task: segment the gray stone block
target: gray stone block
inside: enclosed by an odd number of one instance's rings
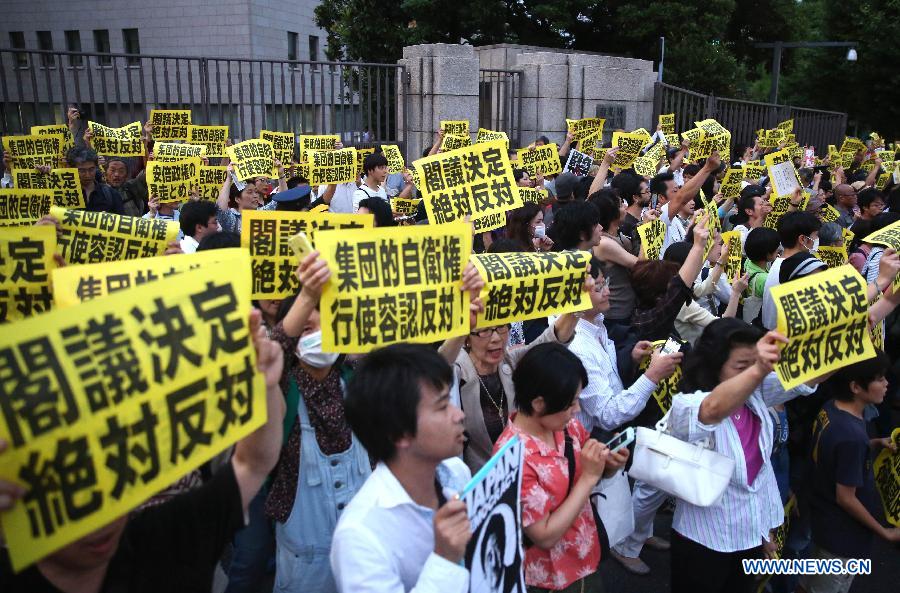
[[[561,52],[536,51],[528,53],[522,53],[517,56],[517,68],[527,64],[542,65],[565,65],[568,61],[568,54]]]
[[[474,47],[467,45],[437,43],[439,44],[423,44],[403,47],[403,58],[424,57],[474,57]]]
[[[538,71],[539,67],[535,65],[523,65],[516,68],[524,71],[520,78],[521,82],[520,91],[522,97],[534,98],[539,96],[538,81]]]
[[[433,93],[439,95],[457,95],[464,96],[473,95],[477,97],[479,93],[479,61],[474,58],[453,58],[435,57],[432,64],[433,74]]]
[[[626,69],[613,69],[594,67],[585,67],[585,95],[587,99],[598,100],[652,100],[652,93],[648,98],[644,81],[644,72]]]
[[[463,120],[468,119],[470,123],[470,131],[475,132],[478,128],[478,96],[435,95],[433,98],[432,129],[438,130],[440,120]]]
[[[538,95],[542,98],[566,98],[568,89],[568,68],[564,66],[552,65],[543,65],[539,67],[538,74],[539,78],[538,83]]]

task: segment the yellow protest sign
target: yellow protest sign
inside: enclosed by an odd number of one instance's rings
[[[289,132],[279,132],[264,130],[260,131],[260,139],[268,141],[272,143],[275,153],[275,157],[282,165],[287,167],[293,162],[295,145],[295,137],[293,133]]]
[[[868,305],[865,281],[851,265],[845,265],[772,287],[771,294],[777,309],[777,330],[790,339],[789,344],[782,349],[781,358],[775,370],[784,388],[789,389],[829,372],[875,356],[868,328]]]
[[[652,394],[652,395],[664,416],[670,410],[673,396],[680,392],[679,385],[682,375],[682,370],[681,365],[677,365],[672,375],[658,383]],[[641,362],[638,369],[642,374],[648,368],[651,360],[651,356],[646,356]],[[665,344],[667,340],[652,341],[653,350],[660,350]],[[681,346],[684,343],[676,340]]]
[[[851,244],[856,234],[846,228],[842,228],[842,237],[844,245],[849,257],[850,249]]]
[[[900,252],[900,220],[871,234],[864,238],[863,242],[867,243],[884,245]],[[894,291],[900,291],[900,274],[894,278],[892,285]]]
[[[540,204],[549,197],[548,191],[544,189],[529,188],[523,187],[516,187],[516,190],[522,200],[523,204],[530,202]]]
[[[252,281],[251,298],[279,299],[298,294],[300,286],[295,272],[299,263],[287,241],[298,232],[305,232],[312,245],[316,246],[318,231],[356,229],[368,229],[374,226],[374,215],[249,210],[244,212],[241,223],[241,246],[249,249],[251,259]]]
[[[691,158],[695,160],[700,159],[709,158],[714,152],[718,152],[720,156],[729,154],[731,137],[730,132],[726,131],[719,134],[711,134],[705,129],[701,129],[701,133],[699,139],[691,144],[690,153]],[[715,128],[711,125],[707,125],[708,128]]]
[[[300,135],[298,138],[300,151],[309,150],[335,150],[337,144],[341,142],[339,135]]]
[[[22,319],[38,313],[49,311],[51,307],[50,273],[57,267],[53,256],[56,250],[56,231],[53,226],[44,225],[24,228],[0,228],[0,323]],[[13,333],[7,329],[2,333]]]
[[[668,145],[671,147],[679,147],[681,143],[681,139],[677,133],[665,133],[666,143]]]
[[[355,148],[356,152],[355,160],[356,164],[357,176],[362,176],[364,169],[364,161],[367,156],[375,153],[375,148],[374,147],[370,148]]]
[[[85,208],[85,203],[80,178],[76,168],[60,168],[54,169],[45,174],[35,170],[13,170],[12,174],[15,187],[20,189],[49,190],[53,193],[53,205],[69,208]]]
[[[224,261],[239,261],[244,250],[239,248],[217,249],[176,256],[161,256],[101,263],[66,266],[53,270],[52,277],[53,300],[56,308],[67,308],[114,293],[187,272],[207,265]]]
[[[471,229],[469,225],[458,223],[427,227],[411,226],[319,233],[315,244],[332,271],[331,280],[326,284],[321,300],[322,349],[327,352],[367,352],[377,347],[401,341],[416,343],[431,343],[467,333],[469,326],[469,296],[461,290],[462,272],[471,252]]]
[[[875,184],[875,187],[880,190],[884,190],[891,179],[892,176],[892,172],[888,171],[879,174]]]
[[[739,198],[742,187],[740,187],[745,177],[744,167],[730,167],[726,172],[721,185],[720,191],[726,199],[735,199]]]
[[[787,133],[793,132],[794,124],[794,119],[788,119],[777,124],[776,128],[783,130]]]
[[[485,285],[480,294],[485,309],[478,313],[477,327],[490,327],[514,321],[522,321],[555,314],[582,311],[591,308],[589,295],[583,287],[591,256],[588,251],[566,251],[557,253],[533,253],[521,252],[473,254],[470,260],[484,280]]]
[[[743,166],[744,172],[744,179],[753,183],[758,183],[760,179],[766,175],[766,167],[758,164],[749,163]]]
[[[179,202],[189,198],[191,191],[199,182],[200,158],[193,157],[171,162],[150,161],[147,165],[146,177],[149,195],[157,197],[160,203]]]
[[[391,201],[391,205],[392,209],[396,214],[404,216],[411,216],[415,214],[422,199],[393,198]]]
[[[835,222],[840,218],[840,213],[832,206],[826,203],[823,203],[819,212],[819,217],[822,223]]]
[[[112,156],[145,156],[145,146],[141,139],[142,127],[141,122],[136,122],[117,128],[111,128],[95,122],[88,121],[88,129],[92,132],[91,145],[99,155]]]
[[[843,247],[819,246],[814,254],[819,259],[828,265],[829,268],[836,268],[848,263],[848,257],[846,249]]]
[[[442,140],[440,150],[443,152],[454,150],[472,145],[470,136],[468,134],[464,135],[456,134],[445,134]]]
[[[792,194],[786,195],[775,195],[773,191],[768,200],[773,207],[764,220],[763,226],[769,228],[777,230],[777,225],[779,221],[789,210],[791,206]],[[809,201],[809,194],[805,192],[801,192],[801,201],[796,211],[805,211]]]
[[[423,198],[430,221],[437,225],[461,220],[470,216],[475,232],[482,232],[505,226],[506,222],[505,212],[522,206],[522,201],[518,194],[505,148],[502,141],[492,141],[445,153],[440,153],[414,161],[413,166],[419,176],[418,190]]]
[[[655,260],[660,259],[662,247],[664,243],[666,231],[666,227],[665,223],[657,219],[640,224],[636,228],[641,241],[643,251],[647,260]]]
[[[896,527],[900,527],[900,452],[893,452],[886,447],[877,456],[873,465],[876,486],[880,495],[888,522]],[[900,449],[900,428],[895,428],[890,437],[893,443]]]
[[[644,155],[638,158],[644,158],[650,160],[653,164],[655,168],[658,165],[659,161],[666,156],[666,147],[664,143],[660,141],[657,141],[648,148]]]
[[[382,145],[383,153],[388,162],[388,169],[389,173],[402,173],[406,167],[402,153],[398,145]]]
[[[598,135],[591,135],[579,141],[578,145],[580,151],[592,157],[597,163],[602,162],[608,149],[599,147],[602,143],[602,136]]]
[[[574,148],[570,148],[563,171],[572,173],[578,176],[587,176],[594,164],[593,157]]]
[[[517,149],[517,167],[526,171],[530,177],[535,177],[539,170],[545,176],[554,175],[560,173],[562,169],[557,146],[554,142],[540,147]]]
[[[566,118],[567,131],[574,136],[574,140],[581,141],[590,137],[597,137],[602,136],[602,132],[605,124],[605,119],[601,118],[595,118],[571,119]]]
[[[31,190],[12,188],[2,188],[0,192],[0,227],[15,226],[27,226],[32,225],[44,216],[48,215],[53,204],[53,193],[48,190]]]
[[[657,167],[659,160],[644,156],[635,159],[632,166],[637,174],[643,177],[652,178],[657,174],[658,167]]]
[[[696,128],[692,128],[681,133],[682,139],[691,143],[692,144],[698,141],[701,137],[703,133],[703,130]]]
[[[2,142],[5,155],[9,156],[12,160],[11,169],[34,169],[39,166],[45,166],[56,167],[59,163],[66,137],[60,134],[51,134],[49,135],[4,136]]]
[[[228,136],[228,126],[208,126],[190,125],[188,127],[187,142],[190,144],[207,146],[205,156],[210,157],[225,157],[225,147]]]
[[[49,125],[31,126],[30,131],[30,135],[54,135],[58,134],[63,136],[64,140],[60,157],[65,158],[67,152],[74,147],[74,140],[70,130],[66,124],[53,124]]]
[[[714,200],[707,200],[701,188],[700,193],[701,199],[704,205],[702,210],[706,215],[709,234],[704,247],[703,261],[706,261],[712,248],[719,237],[722,227],[720,218],[718,214],[718,208]]]
[[[509,140],[507,134],[501,131],[494,131],[483,128],[479,128],[476,137],[475,143],[482,143],[499,140],[504,141],[507,151],[509,150]]]
[[[195,270],[189,275],[169,278],[17,323],[16,331],[0,334],[3,386],[0,409],[0,433],[13,447],[4,454],[0,476],[24,485],[30,494],[3,517],[13,568],[17,571],[59,548],[109,523],[259,427],[266,419],[266,389],[256,361],[248,326],[249,296],[249,265],[246,256]]]
[[[675,133],[675,117],[674,112],[670,114],[660,114],[658,119],[658,123],[663,133],[667,135]]]
[[[440,129],[444,131],[445,135],[460,135],[469,136],[470,132],[469,124],[469,120],[442,120],[440,123]]]
[[[796,169],[789,153],[785,150],[781,150],[764,156],[764,160],[773,190],[772,195],[785,195],[789,196],[796,188],[802,186]]]
[[[201,164],[199,168],[198,180],[197,184],[198,194],[201,199],[211,200],[216,201],[228,175],[226,166],[209,166]]]
[[[728,248],[728,257],[723,272],[728,279],[730,284],[743,274],[742,261],[743,249],[741,241],[741,235],[739,231],[729,231],[721,233],[721,237],[723,242],[723,249]]]
[[[345,148],[340,150],[314,151],[308,153],[310,170],[309,175],[310,182],[313,186],[325,184],[334,184],[351,182],[357,180],[357,151],[353,148]]]
[[[634,161],[639,155],[641,150],[646,144],[646,138],[642,134],[630,133],[614,132],[612,139],[612,146],[619,148],[612,166],[624,169],[631,167]]]
[[[181,143],[157,142],[153,148],[153,157],[155,161],[166,162],[172,162],[191,157],[205,157],[207,148],[206,145],[200,144],[196,145]]]
[[[263,177],[270,178],[276,175],[274,164],[275,156],[273,144],[265,140],[251,139],[226,148],[226,153],[234,168],[234,172],[238,179],[243,181],[257,177]]]
[[[179,228],[178,222],[118,215],[106,212],[87,211],[51,207],[50,212],[60,223],[58,234],[58,251],[68,264],[80,264],[133,259],[163,255],[169,243],[177,239]]]
[[[190,110],[173,110],[153,109],[150,113],[150,119],[149,123],[153,126],[152,134],[155,141],[186,141],[188,137],[188,128],[192,123]]]
[[[839,152],[843,154],[847,154],[854,157],[861,151],[865,151],[867,148],[865,144],[857,138],[853,137],[846,137],[840,148]]]

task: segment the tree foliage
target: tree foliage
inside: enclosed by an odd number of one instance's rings
[[[716,0],[642,3],[620,0],[448,0],[324,0],[316,10],[317,23],[328,31],[328,56],[333,59],[393,62],[402,57],[402,47],[420,43],[469,43],[473,45],[508,43],[609,53],[659,62],[660,36],[666,38],[665,82],[721,96],[767,101],[772,51],[753,47],[757,42],[828,39],[860,41],[858,63],[847,63],[841,50],[784,50],[780,99],[804,106],[849,111],[861,124],[875,127],[887,134],[898,117],[887,94],[900,75],[891,65],[900,25],[894,16],[900,12],[900,0],[859,0],[853,3],[836,0]],[[876,98],[884,109],[874,110],[861,107]]]

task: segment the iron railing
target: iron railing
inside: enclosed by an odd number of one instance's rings
[[[845,113],[731,99],[702,94],[663,83],[655,83],[653,128],[660,113],[675,113],[676,130],[683,131],[693,127],[695,121],[713,117],[731,132],[733,144],[738,143],[753,144],[758,130],[772,128],[781,121],[794,118],[794,134],[800,144],[815,146],[820,155],[828,144],[840,145],[845,136],[847,124],[847,114]]]
[[[150,108],[191,109],[193,122],[205,125],[228,125],[234,141],[257,137],[261,129],[309,134],[340,134],[347,145],[377,141],[405,145],[403,133],[407,126],[397,118],[408,111],[398,104],[408,100],[408,82],[404,65],[388,64],[190,57],[7,49],[0,49],[0,135],[28,133],[31,125],[65,122],[66,107],[77,104],[88,118],[114,127],[146,118]]]
[[[519,70],[481,69],[479,73],[479,126],[490,130],[506,132],[512,146],[521,146],[521,85],[523,72]]]

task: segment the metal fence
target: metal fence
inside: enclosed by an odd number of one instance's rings
[[[518,70],[482,69],[479,72],[479,126],[490,130],[506,132],[512,146],[517,146],[521,145],[520,133],[521,129],[521,84],[523,72]]]
[[[193,122],[205,125],[229,125],[234,140],[257,137],[261,129],[309,134],[340,134],[346,144],[384,142],[404,144],[403,125],[396,114],[408,112],[397,104],[408,100],[408,81],[404,65],[386,64],[188,57],[7,49],[0,49],[0,135],[28,133],[30,126],[65,122],[65,109],[72,104],[78,105],[88,118],[114,127],[146,118],[150,108],[191,109]]]
[[[683,131],[693,127],[695,121],[713,117],[731,132],[733,143],[753,144],[759,129],[768,129],[787,119],[794,118],[794,132],[799,144],[815,146],[819,152],[829,144],[840,145],[845,136],[847,124],[847,114],[845,113],[731,99],[702,94],[663,83],[656,83],[654,99],[654,126],[660,113],[675,113],[676,130]]]

